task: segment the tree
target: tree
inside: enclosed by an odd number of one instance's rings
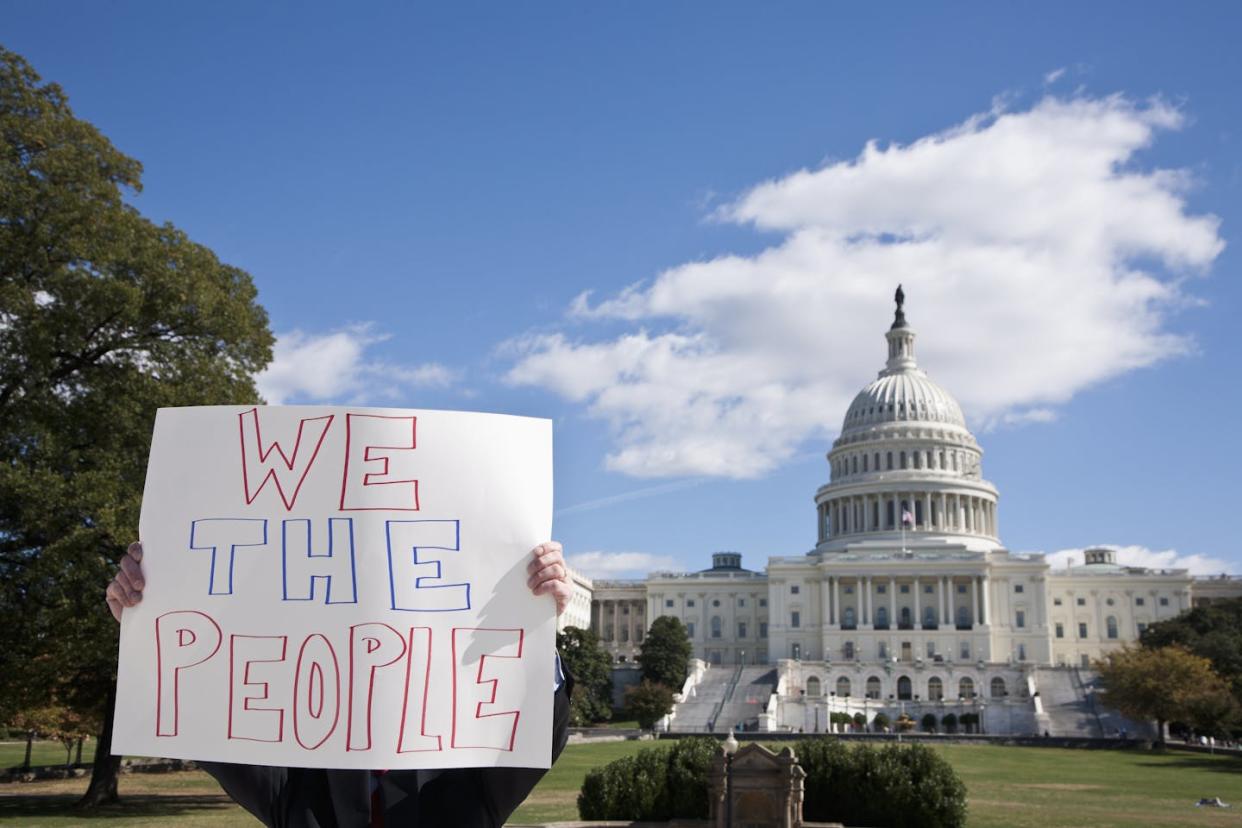
[[[1164,739],[1166,723],[1174,721],[1191,722],[1215,709],[1221,694],[1229,695],[1228,686],[1213,670],[1208,659],[1193,654],[1178,645],[1158,648],[1127,647],[1110,654],[1095,664],[1104,685],[1103,703],[1134,719],[1157,721],[1160,741]]]
[[[627,714],[637,720],[640,727],[645,729],[651,728],[664,716],[673,710],[674,702],[674,692],[666,686],[643,679],[640,684],[627,688],[625,696]]]
[[[638,660],[642,668],[642,679],[680,690],[688,674],[689,662],[693,652],[686,628],[678,618],[670,616],[661,616],[653,622],[642,644]]]
[[[257,402],[252,376],[270,361],[272,337],[249,274],[223,263],[170,224],[154,225],[124,201],[126,194],[140,191],[141,164],[119,152],[90,124],[75,117],[61,88],[41,80],[22,57],[0,48],[0,415],[0,676],[0,719],[55,701],[103,724],[93,776],[82,805],[116,800],[117,757],[110,757],[117,632],[104,603],[103,591],[128,543],[135,539],[153,417],[160,406]]]
[[[612,669],[610,657],[600,644],[598,637],[592,631],[568,625],[563,631],[557,634],[557,648],[566,669],[574,676],[575,682],[570,708],[570,725],[581,726],[610,719],[612,702]]]
[[[1151,649],[1175,645],[1183,647],[1194,654],[1208,659],[1216,673],[1231,684],[1235,698],[1242,702],[1242,598],[1235,598],[1192,609],[1171,619],[1154,623],[1145,630],[1140,639],[1142,646]]]
[[[936,732],[937,726],[937,718],[935,714],[928,712],[922,717],[920,723],[923,731],[931,733]]]

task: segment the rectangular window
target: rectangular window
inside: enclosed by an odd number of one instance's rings
[[[641,627],[636,630],[635,635],[635,641],[641,643],[643,640],[644,632]]]
[[[738,607],[745,607],[746,603],[746,599],[744,598],[739,598],[738,601]]]
[[[931,585],[924,585],[924,594],[933,594],[935,588]]]
[[[1169,606],[1169,599],[1166,597],[1160,597],[1159,600],[1160,606]]]
[[[853,594],[854,592],[854,587],[852,586],[846,586],[844,589],[845,594]]]
[[[1088,638],[1088,625],[1085,623],[1079,623],[1078,627],[1079,631],[1079,638],[1084,639]]]
[[[877,594],[886,594],[887,590],[886,585],[877,585]]]
[[[1137,626],[1138,634],[1141,636],[1145,632],[1147,628],[1147,623],[1138,622]]]
[[[963,584],[959,584],[957,587],[957,593],[963,595],[967,593],[967,585]]]
[[[795,595],[800,593],[800,586],[795,584],[796,585],[791,585],[790,589],[790,593]]]
[[[665,603],[665,607],[668,608],[673,608],[674,606],[674,601],[671,599],[666,599]]]
[[[908,594],[910,589],[909,584],[901,584],[898,591],[902,594]]]
[[[1064,627],[1062,623],[1059,622],[1055,624],[1055,637],[1059,639],[1064,638]]]
[[[768,636],[768,626],[767,622],[759,622],[759,637],[762,639],[766,639]]]
[[[963,660],[970,660],[970,646],[969,642],[962,641],[960,647],[960,658]]]
[[[687,607],[691,607],[691,608],[695,606],[695,600],[693,599],[687,599],[686,603]]]
[[[630,609],[628,605],[626,605],[622,607],[622,615],[629,615],[629,611]]]
[[[746,622],[738,622],[738,639],[745,639],[747,634],[747,627]]]
[[[1145,606],[1145,599],[1141,597],[1137,597],[1135,600],[1136,606]]]
[[[1085,606],[1086,600],[1082,597],[1078,597],[1076,600],[1076,606]]]
[[[1022,610],[1016,610],[1016,627],[1021,629],[1025,627],[1025,612]]]
[[[768,603],[766,598],[759,598],[759,606],[762,608],[767,608]]]
[[[1058,597],[1054,599],[1054,606],[1061,606],[1062,604],[1062,599]]]
[[[686,623],[687,633],[689,638],[694,638],[695,634],[695,624],[692,620]]]
[[[933,641],[928,641],[926,644],[926,655],[929,660],[935,657],[935,645]]]
[[[1015,584],[1015,593],[1024,593],[1024,584]]]
[[[792,611],[790,616],[791,620],[790,626],[793,628],[800,628],[800,611]]]

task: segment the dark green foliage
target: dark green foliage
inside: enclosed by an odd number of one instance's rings
[[[679,619],[671,616],[661,616],[653,622],[643,641],[638,659],[641,666],[643,679],[655,683],[662,684],[679,692],[688,674],[689,662],[693,652],[686,628]]]
[[[620,759],[588,773],[578,798],[579,815],[582,820],[639,820],[662,821],[678,818],[707,818],[710,765],[719,745],[715,740],[702,737],[680,739],[669,748],[646,749],[633,756]]]
[[[118,631],[104,603],[104,590],[127,544],[135,539],[153,417],[160,406],[247,403],[258,399],[252,377],[270,361],[272,337],[249,274],[223,263],[171,225],[154,225],[125,202],[125,196],[140,189],[141,164],[118,151],[91,124],[75,118],[60,87],[44,83],[21,57],[0,47],[0,368],[0,676],[0,718],[51,704],[63,705],[85,718],[109,723]],[[88,801],[114,800],[117,758],[111,758],[103,738],[96,772],[105,764],[112,770],[93,778]]]
[[[644,680],[638,685],[626,689],[625,698],[627,715],[637,720],[640,728],[651,728],[665,715],[673,710],[674,702],[674,694],[671,689],[663,685]]]
[[[934,714],[929,712],[921,718],[921,727],[926,732],[935,732],[937,727],[937,718]]]
[[[954,828],[966,824],[966,788],[950,764],[932,749],[921,745],[885,745],[878,748],[866,743],[848,747],[842,741],[822,738],[798,742],[794,749],[800,764],[807,774],[805,785],[804,817],[807,821],[840,822],[849,825],[885,826],[889,828]]]
[[[594,632],[568,625],[563,631],[557,634],[557,648],[566,669],[574,676],[575,682],[570,708],[570,726],[584,726],[611,719],[612,671],[611,660]]]
[[[977,713],[968,712],[961,715],[959,722],[963,729],[967,732],[977,732],[980,720]]]
[[[1234,598],[1191,609],[1171,619],[1154,623],[1145,630],[1140,639],[1141,647],[1152,649],[1175,645],[1180,645],[1195,655],[1208,659],[1217,675],[1229,682],[1235,697],[1242,703],[1242,598]]]
[[[942,718],[942,723],[945,733],[955,733],[958,725],[958,717],[953,713],[948,713]]]
[[[876,714],[872,721],[873,726],[876,731],[879,731],[891,725],[891,720],[885,713],[881,712]]]

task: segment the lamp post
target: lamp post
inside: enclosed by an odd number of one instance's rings
[[[727,828],[732,828],[733,824],[732,781],[732,759],[739,746],[732,729],[730,729],[728,736],[723,745],[725,753],[726,791],[725,815]]]

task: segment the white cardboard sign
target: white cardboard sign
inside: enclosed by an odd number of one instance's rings
[[[221,407],[161,409],[156,420],[141,517],[145,590],[141,604],[123,611],[114,753],[285,766],[380,769],[485,766],[550,767],[556,609],[550,597],[534,598],[526,585],[530,549],[551,536],[551,423],[546,420],[474,413],[328,407]]]

